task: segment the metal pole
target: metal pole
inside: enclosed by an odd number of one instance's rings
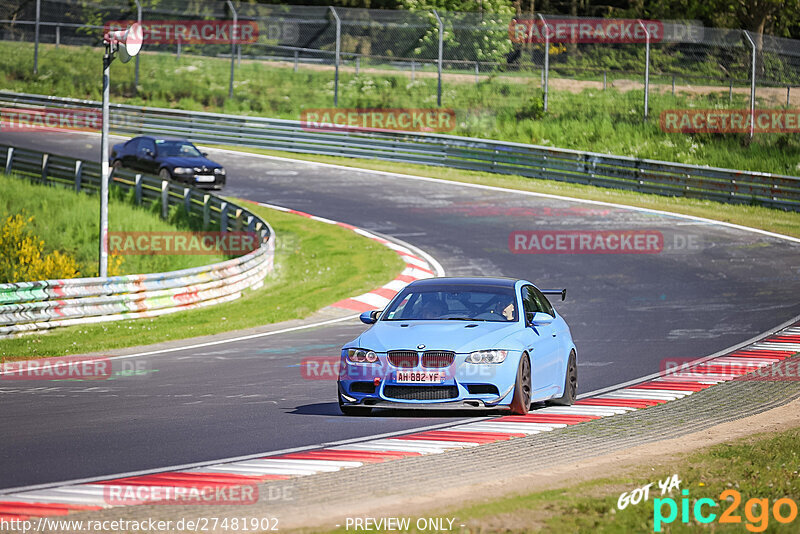
[[[479,82],[479,64],[477,61],[475,64],[475,83],[478,84]]]
[[[55,48],[58,49],[60,44],[60,24],[57,24],[56,28],[55,43]]]
[[[751,140],[754,136],[755,100],[756,74],[756,46],[752,39],[751,39],[747,30],[743,30],[744,36],[749,42],[752,48],[751,82],[750,103],[750,121],[749,136]]]
[[[790,105],[790,92],[791,86],[787,86],[786,106],[788,108]]]
[[[38,75],[38,52],[39,44],[40,22],[41,0],[36,0],[35,11],[35,37],[34,60],[33,73]]]
[[[231,36],[232,36],[231,43],[231,66],[229,86],[229,98],[233,98],[233,90],[236,55],[236,37],[238,34],[238,15],[231,1],[232,0],[225,0],[231,12],[233,20],[233,24]]]
[[[109,175],[108,148],[109,116],[109,101],[110,67],[113,57],[111,43],[106,43],[105,54],[103,58],[103,87],[102,110],[101,145],[101,165],[100,218],[99,266],[99,276],[103,278],[108,277],[108,197]]]
[[[440,108],[442,104],[442,77],[443,55],[443,32],[444,30],[443,23],[436,9],[433,12],[437,20],[438,26],[438,74],[437,97],[437,104]]]
[[[339,78],[340,56],[341,34],[341,21],[334,7],[333,6],[329,6],[330,11],[334,17],[336,24],[335,60],[334,106],[334,107],[338,107],[338,98]]]
[[[603,75],[603,90],[606,90],[607,88],[607,71],[604,70]]]
[[[360,57],[358,56],[356,56],[355,61],[355,73],[357,77],[359,75],[360,67]]]
[[[412,60],[411,65],[411,82],[413,83],[415,80],[415,62],[416,61]]]
[[[674,74],[672,77],[672,96],[676,95],[675,94],[675,86],[676,78]]]
[[[181,41],[180,37],[177,38],[177,42],[176,59],[178,59],[179,60],[181,56]]]
[[[295,73],[298,71],[298,65],[299,53],[296,49],[294,52],[294,69],[293,69]]]
[[[650,33],[640,19],[639,24],[645,32],[646,38],[646,47],[645,70],[644,95],[644,119],[648,119],[649,104],[648,100],[649,94],[649,68],[650,46]]]
[[[135,58],[134,88],[134,93],[138,92],[139,79],[140,63],[140,56],[137,54]],[[140,0],[134,0],[137,8],[137,21],[140,25],[142,21],[142,10]]]
[[[540,12],[538,16],[542,23],[545,37],[545,51],[543,75],[544,79],[543,86],[544,96],[543,105],[543,109],[546,113],[548,109],[549,79],[549,29],[543,16]]]

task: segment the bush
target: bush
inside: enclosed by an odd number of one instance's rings
[[[528,100],[516,113],[516,118],[519,120],[538,120],[544,117],[544,96],[542,90],[536,90],[532,96]]]
[[[43,254],[44,243],[28,229],[27,225],[33,221],[33,217],[26,218],[21,214],[8,216],[0,229],[0,283],[34,281],[51,279],[74,278],[80,276],[76,260],[70,255],[55,251],[49,254]]]

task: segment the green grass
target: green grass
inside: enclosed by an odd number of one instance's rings
[[[654,90],[650,97],[650,121],[642,121],[643,90],[627,91],[588,89],[580,93],[552,90],[549,99],[550,112],[542,117],[519,118],[517,113],[541,99],[538,77],[510,77],[493,75],[477,84],[467,76],[444,79],[443,106],[457,111],[458,126],[452,133],[613,154],[731,168],[765,171],[794,175],[799,174],[800,138],[794,134],[760,134],[749,146],[744,135],[666,134],[660,130],[658,117],[662,110],[678,108],[747,107],[746,95],[736,94],[729,104],[726,87],[707,95],[662,94]],[[305,67],[295,74],[290,67],[267,62],[245,61],[236,69],[235,98],[227,98],[230,62],[224,59],[185,55],[179,60],[173,54],[146,52],[141,57],[140,88],[133,92],[133,62],[113,64],[111,82],[112,100],[119,103],[296,119],[304,108],[331,108],[333,99],[333,78],[331,69]],[[0,87],[5,90],[100,100],[99,66],[101,62],[101,49],[41,46],[39,75],[32,75],[32,44],[4,42],[0,43]],[[407,74],[363,72],[357,77],[349,67],[340,74],[339,106],[345,108],[436,107],[436,78],[419,76],[412,84]]]
[[[701,532],[748,532],[747,523],[753,528],[766,525],[766,532],[796,532],[799,518],[788,525],[781,525],[770,515],[767,521],[760,520],[757,507],[752,522],[744,514],[745,503],[752,498],[767,499],[771,510],[775,500],[787,497],[797,503],[800,499],[800,453],[797,446],[800,430],[796,428],[773,434],[762,434],[708,448],[697,453],[680,455],[678,459],[656,469],[643,468],[611,478],[597,479],[559,489],[515,495],[498,499],[484,498],[478,503],[426,513],[425,517],[455,518],[456,532],[470,533],[519,532],[618,534],[654,532],[654,500],[662,497],[657,482],[678,474],[681,490],[688,490],[690,518],[688,524],[681,524],[681,493],[678,489],[663,497],[676,499],[678,514],[673,524],[662,526],[663,531],[675,534]],[[741,502],[734,512],[741,517],[741,524],[719,524],[718,517],[730,504],[719,494],[728,489],[740,492]],[[703,514],[716,513],[718,519],[705,527],[691,519],[691,512],[695,499],[710,498],[721,505],[716,508],[703,507]],[[617,503],[622,492],[628,492],[652,482],[649,500],[618,510]],[[782,514],[789,515],[789,507],[784,505]],[[663,514],[667,515],[669,505],[663,505]],[[333,532],[347,532],[342,528]],[[420,532],[414,528],[407,532]],[[413,515],[411,525],[415,524]]]
[[[758,206],[725,204],[719,202],[639,193],[627,191],[516,176],[393,162],[383,162],[350,158],[301,154],[264,150],[222,146],[228,149],[352,167],[393,172],[417,176],[438,178],[453,181],[485,185],[627,205],[700,217],[751,227],[800,238],[800,212],[790,212]]]
[[[78,193],[66,188],[33,183],[26,178],[0,174],[0,221],[4,221],[7,216],[19,213],[34,219],[27,227],[44,242],[45,254],[56,250],[70,255],[79,263],[81,277],[98,276],[99,196]],[[170,222],[162,220],[153,210],[134,206],[112,194],[109,203],[109,231],[119,231],[155,232],[189,230],[175,218]],[[120,266],[121,274],[135,274],[170,271],[210,264],[225,260],[222,255],[124,255]]]
[[[380,244],[340,227],[311,220],[307,218],[257,206],[249,206],[253,211],[271,223],[277,235],[276,272],[268,277],[264,287],[254,291],[249,290],[238,300],[202,309],[186,311],[157,318],[114,322],[101,325],[76,326],[55,330],[47,334],[0,340],[0,359],[14,360],[98,351],[212,334],[305,317],[317,310],[344,298],[371,290],[389,281],[403,269],[403,263],[396,253]]]

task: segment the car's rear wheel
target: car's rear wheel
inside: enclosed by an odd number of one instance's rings
[[[510,406],[512,414],[521,415],[525,415],[529,412],[531,401],[531,367],[529,358],[527,354],[523,353],[519,362],[514,390],[514,395]]]
[[[123,168],[122,161],[120,160],[114,160],[112,164],[112,167],[115,171]]]
[[[363,416],[370,415],[372,410],[371,408],[363,406],[356,406],[348,405],[343,402],[341,398],[339,398],[339,407],[342,414],[349,416]]]
[[[567,365],[567,369],[565,375],[565,383],[562,397],[560,397],[549,401],[550,404],[566,406],[572,405],[576,401],[577,387],[577,371],[576,356],[574,350],[570,354]]]

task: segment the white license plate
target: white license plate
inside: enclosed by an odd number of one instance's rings
[[[398,371],[396,374],[396,381],[399,383],[442,383],[445,379],[445,373],[441,372],[430,372],[408,371]]]
[[[197,182],[213,182],[215,181],[215,177],[213,176],[197,175],[195,178]]]

